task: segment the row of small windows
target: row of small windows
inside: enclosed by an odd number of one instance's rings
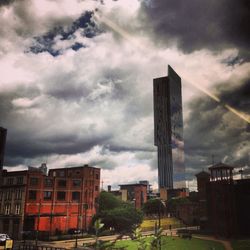
[[[58,181],[57,179],[57,186],[60,187],[66,187],[67,185],[67,180],[63,179],[59,179]],[[30,185],[33,186],[37,186],[39,182],[39,179],[37,177],[34,177],[30,178]],[[75,187],[80,187],[82,183],[83,182],[79,179],[73,179],[72,182],[72,186]],[[51,179],[46,179],[48,178],[44,179],[44,186],[47,187],[52,187],[53,185],[53,180]],[[92,185],[94,184],[94,180],[86,180],[85,183],[87,185]]]
[[[10,203],[8,203],[4,205],[3,210],[2,212],[6,215],[8,215],[14,212],[15,215],[19,215],[21,212],[21,205],[20,203],[16,203],[14,206],[14,211],[12,211],[12,208]]]
[[[53,171],[52,174],[52,176],[57,177],[66,177],[66,173],[65,170],[59,170],[61,171],[56,170],[58,171]],[[70,176],[77,175],[79,176],[81,173],[81,171],[80,170],[75,170],[77,171],[69,171],[67,174],[67,176],[72,177]],[[94,175],[94,171],[92,170],[91,169],[90,176],[93,176]],[[99,174],[96,173],[95,176],[96,179],[99,179]]]
[[[23,191],[20,189],[16,189],[18,190],[6,190],[5,192],[1,191],[0,192],[0,201],[4,199],[5,200],[12,200],[13,195],[14,193],[14,199],[22,199],[22,195]]]
[[[22,185],[24,183],[24,179],[21,175],[21,177],[15,177],[17,178],[12,177],[5,179],[5,184],[8,185],[14,185],[12,184]]]
[[[15,177],[17,178],[11,177],[6,179],[5,182],[6,185],[13,185],[15,184],[20,185],[24,184],[24,179],[21,175],[21,177]],[[39,178],[35,177],[31,177],[29,183],[30,185],[34,186],[38,185],[39,181]],[[52,186],[53,184],[53,180],[48,178],[47,177],[44,181],[44,185],[48,187]],[[75,186],[79,185],[80,187],[81,181],[82,180],[73,180],[73,186],[75,182]],[[96,174],[95,177],[98,181],[99,177],[99,174]],[[66,175],[62,174],[59,174],[60,177],[64,177]]]
[[[66,192],[62,191],[58,191],[57,193],[56,191],[56,199],[59,200],[63,201],[66,200]],[[44,191],[43,194],[43,199],[46,200],[52,200],[53,191]],[[71,197],[73,201],[79,201],[80,199],[80,192],[74,191],[75,192],[71,192]],[[36,200],[37,198],[37,191],[35,190],[30,190],[29,193],[29,200]],[[85,197],[87,197],[87,192],[85,192]],[[93,191],[91,194],[93,195]],[[99,187],[97,186],[96,186],[97,188]]]

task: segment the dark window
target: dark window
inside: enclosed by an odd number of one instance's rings
[[[99,174],[96,174],[96,179],[99,179]]]
[[[99,187],[97,186],[95,186],[95,191],[98,191],[99,189]]]
[[[53,185],[53,180],[51,179],[46,178],[45,180],[44,178],[44,186],[47,187],[52,187]]]
[[[33,190],[30,190],[29,193],[29,199],[32,200],[36,200],[36,197],[37,191]]]
[[[77,179],[73,179],[75,180],[72,180],[73,186],[76,187],[80,187],[81,185],[81,180]]]
[[[51,200],[52,198],[52,192],[50,191],[44,191],[44,200]]]
[[[12,191],[11,190],[7,190],[5,193],[5,200],[11,200],[12,198]]]
[[[80,199],[80,192],[72,192],[72,200],[74,200],[79,201]]]
[[[21,189],[17,189],[15,193],[15,199],[21,199],[22,197],[22,190]]]
[[[9,215],[11,211],[11,204],[5,204],[4,210],[4,214],[7,215]]]
[[[15,204],[15,214],[18,215],[20,214],[21,208],[21,204],[17,203],[19,204]]]
[[[64,177],[65,175],[65,171],[59,171],[58,177],[59,176],[60,177]]]
[[[13,185],[13,178],[8,178],[7,181],[7,185]]]
[[[66,187],[67,182],[65,181],[67,180],[58,180],[58,187]]]
[[[57,200],[65,200],[66,196],[66,192],[59,191],[58,193],[57,191]]]
[[[8,219],[4,219],[3,222],[3,232],[8,232],[9,230],[9,226],[10,220]]]
[[[78,170],[76,171],[75,172],[76,175],[80,175],[80,171]]]
[[[34,177],[31,177],[30,180],[30,185],[33,186],[37,186],[38,184],[38,178]]]
[[[20,184],[18,185],[23,184],[23,177],[17,177],[17,184]]]

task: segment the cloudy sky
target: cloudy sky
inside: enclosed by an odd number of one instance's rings
[[[8,129],[5,167],[9,170],[25,169],[28,165],[37,166],[46,161],[49,168],[76,166],[87,164],[102,168],[103,185],[114,185],[148,179],[156,188],[157,184],[157,168],[156,149],[153,143],[153,109],[152,84],[153,78],[167,75],[167,67],[169,63],[182,78],[185,154],[187,177],[191,181],[197,172],[208,167],[211,163],[213,154],[215,162],[221,161],[234,166],[248,168],[250,164],[250,64],[250,3],[245,0],[203,0],[180,0],[176,1],[166,0],[105,0],[101,1],[87,0],[0,0],[0,126]]]

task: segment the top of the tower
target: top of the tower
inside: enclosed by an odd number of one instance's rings
[[[169,64],[168,67],[168,75],[171,79],[172,78],[177,81],[181,81],[181,78],[174,70]]]

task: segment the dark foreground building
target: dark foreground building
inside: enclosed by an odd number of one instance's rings
[[[231,238],[232,237],[250,237],[250,179],[233,180],[233,167],[227,165],[222,163],[219,163],[209,168],[211,174],[210,182],[207,183],[207,209],[208,221],[210,229],[215,235],[220,236]]]
[[[48,175],[44,172],[44,165],[39,169],[34,168],[24,171],[17,171],[7,172],[5,169],[2,174],[4,180],[0,185],[0,233],[7,233],[12,237],[20,240],[22,231],[39,231],[40,235],[48,236],[58,233],[66,233],[71,229],[76,228],[86,230],[88,227],[92,218],[96,211],[97,198],[100,191],[100,169],[91,167],[85,165],[79,167],[55,169],[50,169]]]
[[[175,71],[168,65],[168,76],[159,78],[153,80],[154,104],[154,143],[158,150],[158,167],[159,189],[185,188],[185,176],[184,155],[183,146],[184,148],[183,137],[183,128],[182,105],[181,83],[181,79]]]

